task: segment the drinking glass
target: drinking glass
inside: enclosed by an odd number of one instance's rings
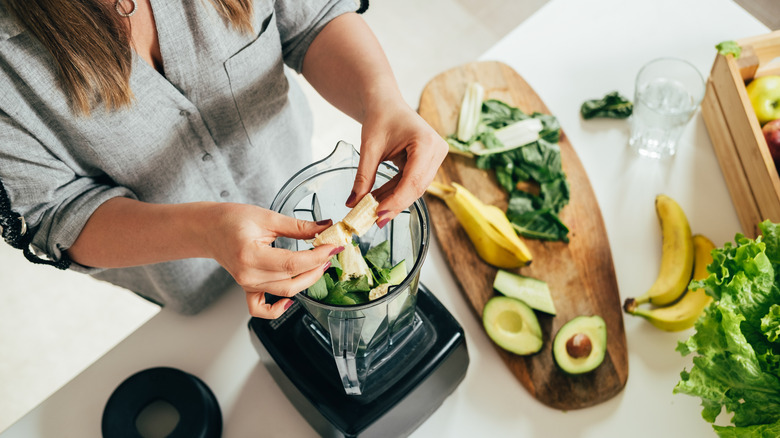
[[[673,58],[661,58],[651,61],[642,67],[636,78],[634,100],[634,108],[631,120],[631,134],[629,142],[630,146],[643,156],[657,159],[675,156],[680,135],[698,107],[704,95],[705,86],[702,76],[695,66],[685,60]]]

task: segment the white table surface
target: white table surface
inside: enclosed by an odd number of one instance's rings
[[[526,79],[558,118],[589,175],[605,220],[622,298],[639,295],[653,281],[659,267],[661,235],[654,209],[654,196],[664,192],[678,201],[687,213],[693,231],[707,235],[719,246],[732,239],[740,227],[702,119],[698,113],[682,135],[679,153],[673,160],[658,162],[637,157],[627,148],[627,121],[601,120],[583,121],[579,115],[580,103],[615,90],[632,97],[634,76],[643,63],[661,55],[687,58],[707,77],[715,54],[714,45],[720,41],[767,33],[767,28],[730,0],[553,0],[481,57],[510,64]],[[455,283],[435,240],[420,277],[458,320],[465,330],[471,362],[464,382],[412,436],[469,437],[473,436],[672,437],[713,436],[710,426],[700,418],[699,399],[671,393],[681,370],[691,362],[674,351],[677,342],[693,332],[671,333],[661,332],[639,318],[625,317],[630,369],[627,385],[619,395],[595,407],[567,412],[551,409],[534,400],[506,368]],[[216,394],[222,411],[225,437],[272,436],[317,436],[277,387],[250,344],[243,292],[236,287],[209,309],[196,317],[180,316],[164,310],[2,434],[2,438],[33,437],[99,437],[100,420],[106,400],[119,383],[136,371],[155,366],[174,366],[201,377]]]

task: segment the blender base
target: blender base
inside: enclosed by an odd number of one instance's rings
[[[331,353],[305,329],[303,319],[307,312],[296,303],[278,320],[249,319],[250,338],[262,361],[284,393],[313,428],[323,437],[368,437],[407,436],[428,418],[455,389],[464,378],[469,362],[468,353],[462,328],[452,316],[424,285],[419,283],[415,318],[424,339],[415,343],[414,352],[408,358],[417,362],[414,366],[390,365],[383,378],[381,368],[370,377],[381,380],[390,379],[392,384],[369,385],[361,396],[350,396],[345,394]]]

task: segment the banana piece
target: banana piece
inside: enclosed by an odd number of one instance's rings
[[[343,223],[351,233],[361,236],[367,232],[371,228],[378,218],[377,213],[377,208],[379,204],[373,196],[369,193],[361,199],[361,201],[346,215],[342,221]]]
[[[451,187],[434,181],[428,188],[427,192],[443,200],[456,217],[474,245],[479,256],[487,263],[500,268],[511,269],[527,265],[532,261],[532,254],[521,238],[517,235],[503,211],[497,207],[485,204],[461,185],[453,182]]]
[[[681,331],[693,327],[695,323],[707,306],[712,302],[712,298],[702,289],[689,290],[678,302],[666,307],[650,309],[643,309],[636,306],[626,308],[627,312],[644,318],[660,329],[668,331]],[[708,277],[707,266],[713,262],[711,251],[716,247],[707,237],[700,235],[693,235],[694,253],[694,270],[693,279],[702,280]]]
[[[338,222],[332,225],[324,231],[316,235],[312,245],[316,247],[327,244],[331,244],[341,246],[351,245],[352,241],[352,236],[345,226],[342,222]]]
[[[376,210],[378,206],[378,203],[372,194],[368,193],[361,200],[344,218],[343,220],[332,225],[324,231],[316,235],[312,243],[314,247],[329,244],[344,246],[352,243],[352,234],[356,234],[359,237],[366,233],[373,225],[378,218]]]
[[[370,290],[368,295],[369,301],[372,301],[378,299],[387,294],[390,284],[388,283],[383,283],[375,287]]]
[[[373,276],[358,246],[350,244],[345,246],[344,250],[339,253],[337,258],[342,268],[342,273],[339,279],[341,281],[346,281],[353,278],[357,278],[361,276],[366,276],[368,281],[369,286],[373,286]]]
[[[680,298],[686,290],[692,276],[694,252],[691,230],[686,215],[678,203],[668,196],[661,194],[656,197],[655,206],[662,230],[663,240],[661,265],[659,273],[653,285],[642,295],[636,298],[630,298],[626,300],[625,307],[631,307],[633,302],[637,305],[645,303],[650,303],[657,306],[664,306],[670,304]]]

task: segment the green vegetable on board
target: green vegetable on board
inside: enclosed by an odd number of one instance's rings
[[[701,398],[703,407],[702,416],[708,422],[714,423],[724,408],[727,413],[733,413],[730,426],[713,426],[719,437],[780,437],[780,307],[780,224],[765,221],[758,225],[763,234],[752,240],[739,233],[735,238],[735,244],[727,243],[721,248],[713,250],[713,262],[708,266],[709,278],[692,282],[690,288],[702,288],[715,299],[695,325],[695,333],[687,340],[678,344],[677,350],[683,355],[693,354],[693,366],[690,371],[683,370],[674,391]]]
[[[726,56],[726,55],[731,54],[735,59],[740,57],[742,49],[740,45],[735,41],[730,40],[728,41],[724,41],[720,43],[715,46],[719,54]]]
[[[499,100],[491,99],[482,102],[479,123],[468,141],[461,141],[455,134],[447,138],[451,152],[476,157],[475,164],[478,168],[494,171],[498,184],[509,193],[509,205],[507,216],[518,234],[528,238],[568,242],[568,229],[558,216],[563,207],[568,204],[570,197],[569,185],[561,164],[559,141],[561,129],[558,121],[553,115],[538,113],[528,114]],[[539,188],[538,193],[519,189],[517,183],[527,183]]]
[[[602,99],[587,100],[581,105],[580,112],[584,119],[601,118],[608,118],[623,119],[631,116],[633,109],[633,105],[631,101],[621,95],[616,91],[606,94]]]

